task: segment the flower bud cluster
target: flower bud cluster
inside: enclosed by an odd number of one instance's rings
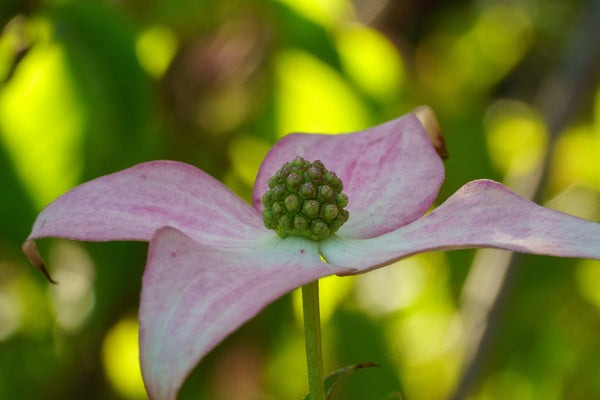
[[[336,174],[327,170],[321,161],[309,162],[300,157],[296,157],[293,161],[285,164],[268,182],[269,190],[262,196],[263,212],[263,220],[266,227],[274,230],[283,238],[290,236],[297,236],[309,238],[316,241],[327,238],[337,231],[348,219],[349,215],[348,211],[343,209],[348,205],[348,197],[342,193],[343,184]]]

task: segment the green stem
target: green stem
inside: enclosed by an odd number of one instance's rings
[[[311,400],[326,400],[324,388],[324,378],[321,339],[319,300],[319,293],[318,280],[303,286],[302,287],[303,310],[304,320],[304,327],[308,373],[309,392]]]

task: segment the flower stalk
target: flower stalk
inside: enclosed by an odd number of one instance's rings
[[[309,393],[310,400],[325,400],[323,363],[321,339],[320,314],[319,303],[319,291],[318,280],[302,286],[302,294],[304,326],[306,353],[308,373]]]

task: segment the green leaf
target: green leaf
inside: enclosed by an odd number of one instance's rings
[[[335,371],[324,379],[324,383],[326,395],[328,400],[333,400],[332,395],[339,382],[348,376],[355,371],[359,369],[371,367],[379,367],[379,365],[374,363],[368,362],[362,362],[364,363],[359,363],[348,366]],[[303,400],[310,400],[310,395],[306,395]],[[394,398],[389,398],[391,400]]]

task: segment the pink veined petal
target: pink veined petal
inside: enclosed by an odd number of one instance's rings
[[[78,186],[56,199],[40,212],[34,224],[32,232],[23,246],[23,250],[34,265],[43,270],[41,259],[37,253],[33,239],[45,237],[59,237],[90,241],[129,240],[149,241],[156,229],[165,225],[176,227],[196,240],[212,245],[231,246],[233,242],[252,240],[257,233],[266,233],[260,214],[218,181],[195,167],[182,163],[170,161],[155,161],[137,165],[122,171],[98,178]]]
[[[169,227],[159,229],[150,243],[147,266],[144,274],[140,308],[140,343],[142,372],[150,400],[174,400],[186,377],[203,356],[228,335],[272,301],[295,288],[324,276],[349,270],[322,263],[319,256],[317,243],[307,239],[297,238],[280,239],[275,233],[261,238],[251,248],[218,249],[196,242],[177,230]]]
[[[355,268],[363,272],[383,266],[402,258],[421,252],[451,250],[455,249],[489,247],[529,253],[555,256],[600,259],[600,224],[572,216],[540,206],[516,194],[497,182],[486,180],[478,180],[466,184],[444,203],[422,218],[398,230],[376,238],[359,240],[335,236],[322,243],[320,249],[326,260],[337,265]]]
[[[298,133],[287,135],[275,144],[265,158],[259,170],[253,193],[253,205],[257,210],[262,211],[261,197],[268,188],[268,180],[284,164],[299,155],[309,161],[320,159],[328,169],[336,173],[344,182],[344,192],[349,198],[348,210],[351,218],[338,230],[341,236],[355,238],[370,238],[392,231],[417,219],[427,211],[435,199],[444,177],[443,165],[422,125],[413,113],[363,131],[337,135],[307,134]]]

